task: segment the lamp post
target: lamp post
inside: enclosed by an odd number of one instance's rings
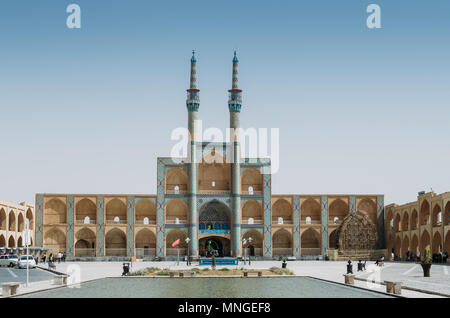
[[[187,266],[191,265],[190,264],[190,260],[189,249],[189,245],[190,239],[188,236],[185,240],[185,241],[187,244]]]
[[[30,239],[29,220],[27,217],[25,220],[25,229],[26,230],[22,231],[22,236],[25,242],[26,252],[26,285],[28,288],[29,282],[29,257],[28,255],[29,251],[28,246],[31,244]]]

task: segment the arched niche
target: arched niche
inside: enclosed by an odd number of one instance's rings
[[[165,183],[166,193],[175,193],[176,188],[177,189],[179,194],[180,193],[187,193],[189,189],[188,187],[189,185],[189,177],[185,170],[179,167],[174,167],[167,171],[165,178]]]
[[[241,189],[242,193],[247,194],[252,194],[261,193],[263,190],[263,176],[258,169],[254,168],[255,167],[251,167],[246,169],[243,173],[241,177]]]

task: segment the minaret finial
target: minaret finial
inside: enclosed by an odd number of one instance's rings
[[[232,83],[232,89],[238,89],[238,64],[239,62],[236,54],[236,50],[234,51],[233,66]]]
[[[192,51],[191,64],[190,82],[190,89],[196,89],[196,65],[195,50]]]
[[[230,111],[235,111],[239,112],[241,108],[242,100],[242,90],[238,88],[238,64],[239,62],[237,57],[236,50],[234,52],[233,62],[232,79],[232,87],[230,91],[229,89],[229,107]]]
[[[188,94],[186,103],[187,103],[188,110],[190,110],[197,111],[199,107],[199,90],[197,89],[196,80],[196,63],[195,50],[192,50],[191,64],[190,77],[190,85],[188,91],[187,89]]]

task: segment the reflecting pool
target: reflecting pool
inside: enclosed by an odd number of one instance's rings
[[[177,278],[155,277],[148,278],[134,277],[127,277],[123,278],[108,278],[82,283],[79,288],[67,287],[25,295],[21,297],[46,298],[106,298],[113,297],[126,298],[130,297],[137,298],[257,298],[308,298],[312,297],[341,298],[385,298],[390,296],[379,293],[307,277],[271,277],[261,278],[215,277]]]

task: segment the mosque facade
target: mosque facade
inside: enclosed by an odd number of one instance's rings
[[[200,91],[197,87],[196,58],[194,53],[191,59],[190,82],[186,101],[189,137],[187,158],[157,157],[157,194],[36,194],[36,245],[51,249],[53,253],[66,252],[67,257],[127,257],[168,259],[180,255],[189,255],[194,258],[211,255],[214,251],[218,257],[242,257],[244,245],[250,255],[263,259],[285,256],[298,258],[307,257],[325,257],[344,248],[348,250],[382,250],[385,246],[384,194],[272,194],[271,179],[271,161],[266,158],[241,158],[240,113],[242,109],[242,92],[238,84],[238,59],[235,52],[232,62],[232,86],[228,93],[230,141],[221,143],[201,142],[198,137],[197,124],[200,107]],[[172,245],[179,240],[179,245]]]

